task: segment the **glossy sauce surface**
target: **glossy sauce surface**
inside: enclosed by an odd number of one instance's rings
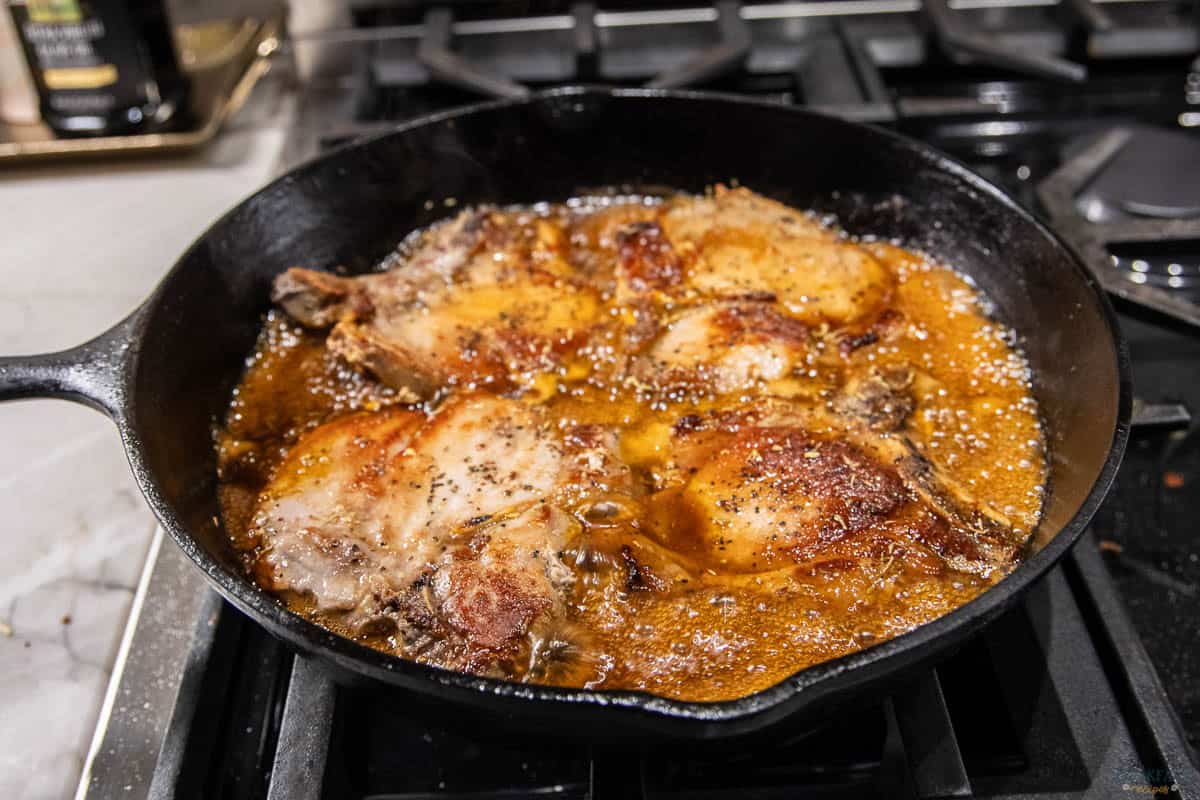
[[[887,538],[840,539],[834,547],[764,564],[743,560],[699,532],[710,521],[690,518],[667,500],[682,487],[672,463],[681,425],[767,397],[792,407],[822,409],[853,374],[901,369],[909,373],[912,408],[900,429],[922,457],[949,476],[967,497],[1009,523],[1005,536],[1015,552],[1036,524],[1041,507],[1045,464],[1043,440],[1026,364],[1005,328],[990,318],[977,290],[950,268],[889,243],[841,241],[854,258],[870,259],[882,276],[857,294],[874,293],[870,318],[834,321],[805,307],[806,294],[777,298],[784,314],[806,330],[802,366],[735,391],[648,391],[637,381],[610,377],[639,313],[613,291],[573,296],[557,313],[550,297],[548,315],[586,311],[624,324],[552,371],[536,374],[506,393],[543,407],[559,424],[607,426],[619,430],[620,454],[646,491],[636,502],[619,502],[607,517],[578,512],[582,532],[565,560],[579,568],[566,612],[575,635],[568,653],[536,670],[513,670],[510,678],[605,689],[637,689],[694,701],[739,697],[771,685],[805,666],[849,653],[910,630],[964,603],[1008,573],[1015,559],[988,569],[958,570],[933,547],[881,545]],[[271,311],[217,438],[225,525],[252,572],[259,570],[263,543],[247,534],[257,498],[278,464],[301,434],[353,412],[374,411],[410,398],[349,365],[325,348],[325,332],[305,329],[279,311]],[[661,214],[657,201],[633,198],[620,201],[578,202],[505,212],[532,239],[555,241],[570,270],[602,274],[614,257],[614,230]],[[295,610],[380,649],[405,655],[396,635],[353,632],[300,595],[285,597]],[[705,252],[752,252],[756,243],[728,230],[705,233]],[[629,560],[637,580],[601,580],[588,559]],[[690,297],[658,298],[657,313],[675,319]],[[489,315],[484,293],[475,293],[464,316]],[[835,445],[819,437],[804,445],[804,459]],[[685,565],[675,572],[651,566],[660,562]],[[786,437],[766,439],[772,449],[783,449]],[[663,548],[669,558],[638,550]]]

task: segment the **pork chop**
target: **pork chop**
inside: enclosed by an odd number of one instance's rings
[[[575,274],[564,258],[567,246],[558,228],[545,220],[531,221],[495,211],[469,211],[426,233],[406,258],[400,258],[388,271],[347,278],[296,267],[277,277],[272,297],[291,315],[309,327],[331,327],[327,346],[351,363],[368,370],[389,386],[410,392],[414,399],[431,397],[437,389],[451,387],[489,387],[503,391],[534,386],[539,376],[559,369],[586,340],[588,330],[601,320],[601,297],[596,287]]]
[[[760,302],[719,302],[686,309],[674,317],[645,353],[634,361],[632,373],[639,384],[682,397],[706,394],[723,394],[760,388],[761,384],[785,377],[803,362],[810,343],[809,326],[781,312],[775,304]]]
[[[580,529],[569,511],[592,494],[605,495],[628,490],[629,473],[612,454],[613,436],[592,427],[556,426],[540,407],[491,395],[475,394],[452,398],[431,415],[398,407],[345,417],[313,430],[298,441],[259,498],[251,529],[263,548],[257,567],[268,587],[306,597],[320,611],[334,613],[342,625],[359,632],[396,633],[401,653],[445,666],[486,673],[500,661],[528,656],[531,636],[562,618],[564,597],[574,578],[559,555]]]
[[[846,324],[879,309],[889,298],[895,283],[894,275],[862,248],[841,238],[810,216],[744,189],[717,188],[711,196],[682,199],[671,204],[661,220],[662,229],[675,252],[688,261],[684,286],[704,296],[730,299],[773,298],[788,312],[810,323]]]
[[[759,572],[847,553],[881,552],[901,545],[908,561],[987,576],[1012,564],[1018,547],[1004,518],[927,460],[898,426],[886,429],[880,419],[898,420],[911,403],[899,381],[871,375],[849,382],[824,410],[767,397],[710,414],[684,416],[672,427],[657,493],[647,500],[658,536],[667,546],[698,554],[720,571]],[[890,416],[879,412],[881,405],[895,410]]]

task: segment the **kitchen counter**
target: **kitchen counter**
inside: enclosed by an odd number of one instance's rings
[[[0,504],[5,520],[0,532],[0,687],[0,797],[13,800],[71,797],[75,790],[155,524],[131,477],[113,425],[94,410],[61,401],[30,401],[0,405]],[[0,354],[11,355],[59,349],[80,343],[117,322],[144,298],[181,253],[218,215],[266,181],[273,173],[291,115],[290,101],[278,92],[243,109],[208,150],[188,156],[112,163],[0,169]]]

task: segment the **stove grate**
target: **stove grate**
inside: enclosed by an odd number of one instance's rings
[[[1175,786],[1167,796],[1200,799],[1200,775],[1101,561],[1095,540],[1089,533],[1065,564],[1036,586],[1023,603],[941,665],[897,690],[884,703],[841,715],[816,735],[781,725],[731,741],[625,746],[520,733],[477,716],[464,719],[415,699],[338,686],[318,663],[289,653],[237,611],[222,603],[211,636],[197,639],[190,658],[204,677],[187,691],[196,711],[171,718],[162,753],[187,753],[187,759],[161,758],[154,779],[155,797],[302,800],[333,798],[476,800],[562,798],[666,800],[670,798],[907,798],[982,797],[1013,800],[1120,797],[1127,787]]]

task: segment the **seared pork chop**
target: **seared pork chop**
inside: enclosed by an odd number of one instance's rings
[[[648,499],[660,539],[678,548],[698,552],[721,571],[767,571],[853,551],[878,551],[881,543],[928,551],[911,555],[910,561],[932,562],[934,553],[945,567],[986,576],[1011,565],[1018,547],[1001,516],[928,461],[901,430],[882,428],[875,407],[882,403],[897,409],[912,406],[903,389],[873,374],[848,383],[826,410],[766,398],[723,411],[681,418],[672,428],[667,460],[660,470],[659,492]],[[847,399],[855,392],[867,393],[857,403]],[[883,387],[891,386],[891,400],[882,400]]]
[[[489,387],[502,391],[534,385],[538,376],[557,370],[586,340],[588,331],[601,320],[601,301],[597,288],[573,275],[563,257],[566,246],[558,229],[548,223],[520,224],[509,214],[470,211],[425,234],[410,254],[384,272],[348,278],[300,268],[290,269],[277,278],[272,297],[291,315],[309,327],[332,327],[326,344],[349,362],[364,368],[390,386],[411,392],[414,398],[429,398],[439,387]]]
[[[687,309],[674,317],[645,353],[634,361],[632,373],[640,385],[682,396],[723,394],[760,388],[761,384],[785,377],[804,361],[810,341],[808,326],[784,313],[773,304],[761,302],[718,302]]]
[[[487,395],[453,397],[433,414],[398,408],[346,417],[320,427],[300,438],[260,497],[251,530],[263,547],[258,570],[271,588],[307,597],[319,611],[338,613],[341,623],[357,631],[399,631],[406,654],[482,673],[498,659],[510,659],[529,649],[528,637],[563,616],[564,595],[574,578],[559,556],[580,528],[568,512],[592,494],[605,495],[629,490],[629,473],[612,454],[613,436],[592,427],[555,426],[540,407]]]
[[[661,220],[662,230],[676,252],[689,262],[683,284],[703,296],[729,299],[770,298],[781,304],[788,312],[807,322],[841,324],[857,319],[879,308],[888,300],[895,281],[890,272],[862,248],[839,237],[810,216],[741,188],[729,190],[719,186],[712,196],[682,200],[672,204]]]
[[[884,522],[908,501],[903,483],[894,471],[875,462],[868,454],[844,442],[825,438],[799,427],[731,425],[727,422],[702,436],[682,426],[673,437],[669,483],[678,483],[647,502],[659,506],[660,534],[665,542],[681,550],[697,552],[710,566],[722,572],[763,572],[814,559],[832,544]]]

